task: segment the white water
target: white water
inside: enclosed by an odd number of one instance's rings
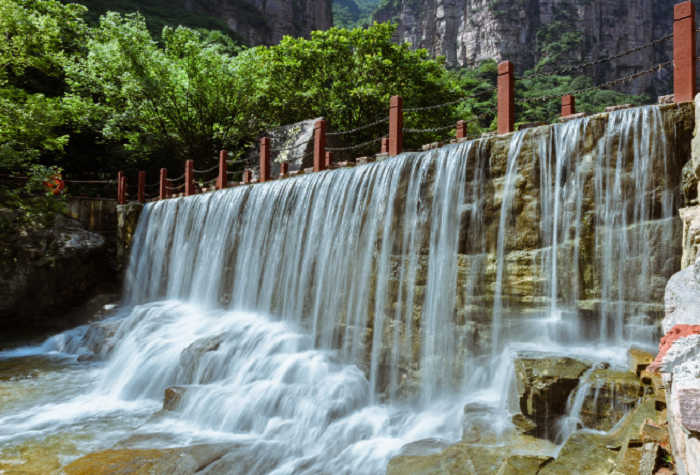
[[[219,462],[222,473],[261,474],[380,474],[405,443],[428,438],[458,441],[465,426],[500,437],[510,426],[509,415],[517,410],[511,360],[522,354],[558,354],[621,365],[631,336],[655,337],[647,315],[627,315],[620,301],[651,303],[643,287],[659,271],[646,261],[656,231],[671,237],[673,195],[670,186],[650,202],[647,196],[653,162],[665,171],[668,154],[661,115],[655,107],[614,113],[600,138],[598,153],[584,156],[581,145],[589,120],[555,126],[545,135],[532,130],[514,133],[501,183],[499,223],[495,234],[485,218],[488,159],[487,141],[475,141],[420,154],[405,154],[380,163],[147,205],[140,219],[126,279],[125,312],[114,348],[106,363],[87,366],[74,381],[67,375],[58,386],[70,385],[74,390],[0,410],[0,443],[71,429],[88,434],[79,444],[82,452],[110,446],[128,434],[141,434],[140,445],[173,446],[215,441],[238,444]],[[518,172],[525,147],[536,150],[540,163],[532,166],[540,187],[541,252],[535,254],[543,282],[532,304],[511,308],[508,262],[518,231],[513,214],[515,199],[522,189]],[[586,211],[606,228],[595,232],[596,276],[601,283],[601,318],[596,332],[576,305],[581,296],[580,241]],[[85,353],[82,328],[47,341],[41,352]],[[164,391],[171,386],[186,387],[177,411],[147,417],[161,407]],[[595,188],[593,204],[582,193],[587,177]],[[652,206],[661,199],[662,218],[650,222]],[[483,322],[490,323],[491,337],[478,337]],[[482,297],[490,284],[494,290],[493,304]],[[633,234],[629,225],[643,222],[644,232]],[[465,405],[481,409],[463,414]],[[630,272],[640,278],[630,283]]]

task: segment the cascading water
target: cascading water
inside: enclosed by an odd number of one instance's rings
[[[174,446],[214,441],[238,444],[217,462],[220,473],[263,474],[379,474],[406,443],[428,438],[458,440],[467,430],[462,419],[500,438],[514,408],[512,360],[524,352],[579,355],[590,360],[622,364],[625,346],[642,332],[651,343],[655,326],[648,321],[661,299],[644,288],[673,273],[672,252],[659,253],[674,238],[674,195],[678,190],[664,116],[655,106],[616,112],[604,122],[588,119],[518,132],[509,137],[473,141],[419,154],[408,153],[379,163],[146,205],[140,218],[125,282],[124,310],[104,364],[92,364],[79,393],[50,404],[43,400],[0,413],[0,443],[18,439],[62,421],[62,427],[98,417],[122,420],[122,431],[135,431],[147,446]],[[83,354],[100,346],[86,343],[86,328],[51,339],[41,350]],[[93,424],[79,426],[92,434],[77,452],[113,445],[114,438],[96,436]],[[145,419],[161,405],[166,388],[178,387],[179,400],[167,412]],[[60,414],[72,407],[68,423]]]

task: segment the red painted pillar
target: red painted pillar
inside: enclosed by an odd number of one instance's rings
[[[221,150],[219,158],[219,176],[217,182],[217,189],[221,190],[227,188],[228,178],[227,162],[228,160],[228,152],[225,150]]]
[[[693,101],[696,93],[696,35],[695,8],[692,2],[688,1],[674,6],[674,36],[673,40],[674,58],[674,99],[676,103]]]
[[[194,188],[193,171],[193,160],[187,160],[185,168],[185,196],[190,196],[195,194]]]
[[[259,175],[259,182],[263,183],[270,180],[270,138],[266,137],[263,137],[260,142],[260,152]]]
[[[243,180],[245,184],[250,184],[252,180],[252,170],[245,170],[243,174]]]
[[[326,152],[325,155],[325,169],[328,169],[331,165],[333,161],[333,152]]]
[[[167,169],[163,168],[160,171],[160,176],[159,195],[159,199],[162,200],[166,199],[168,196],[167,182],[168,184],[167,175]]]
[[[314,138],[315,136],[314,147],[314,172],[319,172],[325,170],[325,159],[326,137],[326,120],[319,120],[315,122]]]
[[[383,138],[381,141],[381,152],[382,154],[387,153],[388,155],[389,149],[389,138]]]
[[[288,174],[288,166],[289,166],[287,162],[282,162],[280,165],[280,176],[283,177],[287,176]]]
[[[506,61],[499,64],[498,69],[498,134],[502,135],[510,133],[514,131],[514,111],[515,107],[514,94],[514,69],[513,65],[510,61]]]
[[[167,190],[166,195],[167,197],[171,197],[176,193],[174,192],[178,190],[174,190],[175,186],[176,186],[175,181],[171,180],[168,179],[167,181],[169,189]]]
[[[128,184],[128,180],[126,176],[122,176],[121,181],[120,193],[119,198],[119,204],[124,206],[127,202],[127,196]]]
[[[403,101],[401,96],[392,96],[390,101],[389,138],[389,156],[398,156],[402,151],[403,125]]]
[[[117,200],[119,204],[121,204],[120,199],[121,201],[122,191],[122,179],[124,176],[124,172],[119,171],[121,172],[118,172],[117,182],[118,186],[117,195]]]
[[[467,136],[467,125],[464,120],[460,120],[457,124],[456,133],[456,138],[459,139],[466,138]]]
[[[144,171],[140,171],[138,177],[138,201],[143,204],[145,203],[145,194],[146,176],[146,172]]]
[[[562,106],[561,117],[567,117],[576,114],[575,103],[575,97],[571,95],[566,95],[562,97]]]

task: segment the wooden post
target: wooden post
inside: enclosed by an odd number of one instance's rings
[[[124,172],[119,171],[118,174],[117,182],[118,186],[117,195],[117,200],[119,204],[123,204],[121,203],[122,191],[122,179],[124,176]]]
[[[330,167],[333,161],[333,152],[326,152],[325,155],[325,169],[331,168]]]
[[[510,61],[506,61],[499,64],[498,69],[498,96],[497,100],[498,108],[498,135],[504,135],[514,131],[514,111],[515,107],[514,94],[514,69],[513,65]]]
[[[459,139],[466,138],[467,136],[467,125],[464,120],[460,120],[457,124],[456,133],[456,138]]]
[[[393,96],[390,101],[389,138],[389,156],[398,156],[402,151],[403,125],[403,101],[401,96]]]
[[[252,180],[252,171],[250,170],[245,170],[243,174],[243,180],[245,184],[250,184]]]
[[[191,196],[195,194],[194,188],[193,171],[193,160],[187,160],[185,168],[185,196]]]
[[[263,183],[270,180],[270,138],[266,137],[263,137],[260,142],[260,152],[259,175],[259,182]]]
[[[389,138],[383,138],[381,141],[381,153],[384,154],[384,153],[388,154],[389,150]]]
[[[167,184],[168,183],[167,176],[167,169],[163,168],[160,171],[159,200],[164,200],[168,197],[168,193]]]
[[[280,178],[287,178],[288,176],[288,168],[289,166],[288,162],[282,162],[280,165]]]
[[[145,194],[146,176],[146,172],[144,171],[140,171],[138,177],[138,201],[143,204],[145,204]]]
[[[219,158],[219,176],[217,180],[217,189],[220,190],[227,188],[228,180],[228,172],[227,168],[228,156],[228,152],[225,150],[221,150]]]
[[[575,105],[575,97],[572,95],[566,95],[562,97],[562,108],[561,117],[567,117],[576,114]]]
[[[694,101],[696,90],[696,35],[695,8],[692,2],[688,1],[674,6],[674,33],[673,44],[674,58],[674,99],[675,103]]]
[[[119,204],[124,206],[127,202],[127,196],[128,184],[128,180],[126,176],[123,176],[121,180],[121,186],[119,200]]]
[[[326,120],[319,120],[315,122],[314,136],[315,140],[314,145],[314,163],[313,168],[315,173],[325,170],[325,159],[326,137]]]

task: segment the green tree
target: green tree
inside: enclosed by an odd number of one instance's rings
[[[256,48],[264,73],[261,87],[265,94],[261,109],[266,112],[268,125],[280,125],[318,117],[325,117],[336,130],[347,130],[366,125],[387,117],[391,95],[403,96],[405,109],[437,104],[455,100],[463,94],[444,77],[444,58],[431,59],[425,49],[412,50],[407,43],[396,44],[392,39],[397,25],[376,23],[371,28],[350,30],[337,28],[312,33],[311,39],[285,37],[279,45],[266,48]],[[424,128],[454,124],[459,118],[454,107],[414,113],[406,113],[405,127]],[[348,137],[349,144],[362,143],[387,133],[387,122]],[[404,140],[410,148],[435,140],[435,134],[407,135]]]
[[[183,27],[163,29],[161,46],[152,39],[141,16],[137,14],[121,15],[114,12],[102,17],[100,26],[91,32],[87,42],[88,54],[67,67],[74,94],[89,100],[93,112],[92,119],[101,122],[103,135],[110,140],[125,140],[134,158],[142,161],[167,149],[180,163],[192,158],[198,167],[209,165],[219,149],[227,148],[240,149],[240,144],[256,132],[260,121],[253,105],[257,103],[259,72],[253,52],[240,61],[229,55],[231,51],[217,41],[206,41],[199,32]]]

